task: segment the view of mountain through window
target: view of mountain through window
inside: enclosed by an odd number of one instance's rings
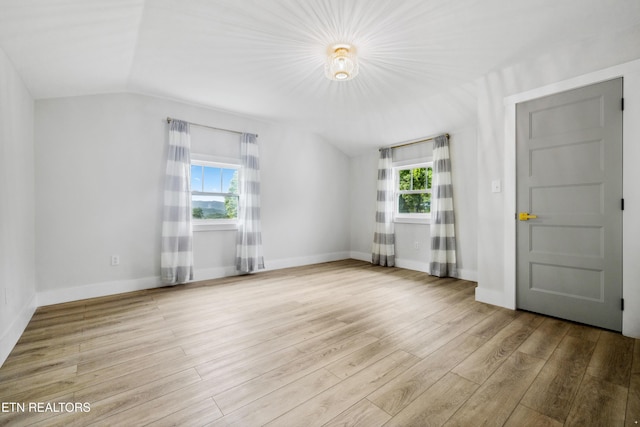
[[[238,168],[232,165],[225,167],[208,165],[200,163],[192,162],[191,169],[192,213],[194,219],[237,219],[238,197]]]

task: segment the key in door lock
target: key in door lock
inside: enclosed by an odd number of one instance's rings
[[[527,221],[530,219],[536,219],[537,217],[537,215],[530,214],[526,212],[520,212],[519,215],[519,220],[522,221]]]

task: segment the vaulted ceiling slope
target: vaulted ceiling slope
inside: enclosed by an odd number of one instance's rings
[[[263,118],[297,124],[318,133],[337,144],[380,144],[402,133],[387,130],[409,128],[422,116],[426,100],[456,99],[444,107],[466,114],[475,107],[473,81],[491,70],[538,55],[562,43],[573,43],[640,24],[640,1],[631,0],[210,0],[0,0],[0,43],[36,99],[102,93],[131,92],[162,96]],[[357,48],[361,74],[349,82],[327,81],[323,73],[327,47],[338,42],[349,42]]]

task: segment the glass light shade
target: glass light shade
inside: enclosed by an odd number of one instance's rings
[[[329,79],[337,81],[345,81],[354,78],[358,73],[358,64],[354,49],[348,45],[337,45],[330,48],[325,69],[325,74]]]

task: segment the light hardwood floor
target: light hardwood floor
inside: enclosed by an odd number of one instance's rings
[[[130,426],[222,426],[229,425],[252,426],[428,426],[432,425],[589,426],[635,425],[640,419],[640,342],[619,334],[525,312],[510,311],[474,301],[475,283],[452,279],[440,279],[409,270],[375,267],[359,261],[349,260],[119,295],[39,308],[0,372],[0,402],[13,403],[89,403],[91,412],[17,411],[0,413],[0,425],[76,426],[97,425]]]

